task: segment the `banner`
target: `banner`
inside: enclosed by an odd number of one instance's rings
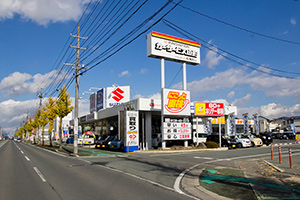
[[[125,111],[125,122],[126,126],[125,133],[125,141],[126,151],[133,151],[138,150],[139,140],[139,118],[138,111]]]

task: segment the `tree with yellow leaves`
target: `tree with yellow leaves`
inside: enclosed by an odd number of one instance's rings
[[[42,128],[42,145],[44,145],[44,131],[45,127],[48,123],[48,119],[47,118],[48,114],[46,108],[47,107],[43,107],[41,111],[40,116],[39,123]]]
[[[71,105],[71,101],[69,95],[69,93],[67,93],[65,85],[64,85],[62,89],[61,88],[59,97],[56,102],[56,107],[55,112],[59,118],[59,148],[62,149],[62,119],[66,116],[72,111],[74,107],[72,106]]]
[[[52,134],[54,121],[57,116],[55,109],[56,111],[56,99],[51,96],[48,99],[48,100],[45,105],[46,110],[47,114],[47,118],[49,125],[48,129],[50,146],[52,146]]]

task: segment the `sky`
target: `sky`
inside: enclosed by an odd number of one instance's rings
[[[80,49],[80,61],[81,71],[79,91],[81,99],[79,103],[79,116],[89,113],[89,93],[83,94],[92,87],[97,88],[109,87],[114,84],[131,87],[131,99],[142,97],[149,98],[160,98],[160,60],[147,57],[146,34],[155,31],[201,43],[201,64],[195,66],[187,65],[187,88],[191,93],[192,102],[216,101],[237,106],[239,117],[244,113],[258,114],[271,119],[286,116],[300,116],[300,25],[300,1],[294,0],[242,0],[223,1],[219,0],[174,0],[169,2],[165,0],[120,1],[94,0],[1,0],[0,5],[0,111],[0,128],[6,132],[14,132],[28,116],[33,117],[39,105],[39,93],[42,88],[43,105],[49,96],[58,97],[58,90],[65,84],[74,104],[75,85],[73,65],[65,65],[75,63],[75,49],[69,46],[76,46],[76,41],[77,25],[80,24],[80,46],[87,49]],[[182,89],[182,63],[165,61],[165,87]]]

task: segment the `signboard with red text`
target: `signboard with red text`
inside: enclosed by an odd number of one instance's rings
[[[198,116],[219,116],[224,115],[224,103],[206,102],[195,102],[195,115]]]
[[[189,116],[191,115],[190,108],[190,91],[179,90],[173,89],[169,89],[163,88],[162,91],[162,96],[163,110],[162,108],[163,115],[176,115]]]

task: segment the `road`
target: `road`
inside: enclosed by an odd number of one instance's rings
[[[109,169],[93,163],[80,159],[67,157],[51,152],[23,143],[17,143],[13,141],[7,141],[4,145],[0,147],[0,156],[1,160],[0,169],[0,199],[10,200],[27,199],[35,200],[36,199],[61,199],[66,200],[70,199],[74,200],[91,199],[174,199],[191,199],[190,197],[176,193],[174,190],[162,185],[160,187],[148,180],[139,178],[121,171]]]
[[[180,187],[181,180],[186,171],[195,167],[207,166],[212,164],[217,165],[237,160],[263,159],[270,158],[270,147],[247,148],[224,151],[211,151],[176,153],[133,153],[131,154],[125,153],[120,156],[110,156],[82,157],[78,158],[65,156],[23,143],[17,143],[13,141],[8,141],[4,144],[0,142],[0,156],[1,160],[0,169],[0,199],[67,199],[137,199],[198,199],[191,196]],[[293,152],[300,154],[300,145],[292,145]],[[282,146],[283,155],[287,154],[289,145]],[[273,152],[277,153],[275,147]]]

